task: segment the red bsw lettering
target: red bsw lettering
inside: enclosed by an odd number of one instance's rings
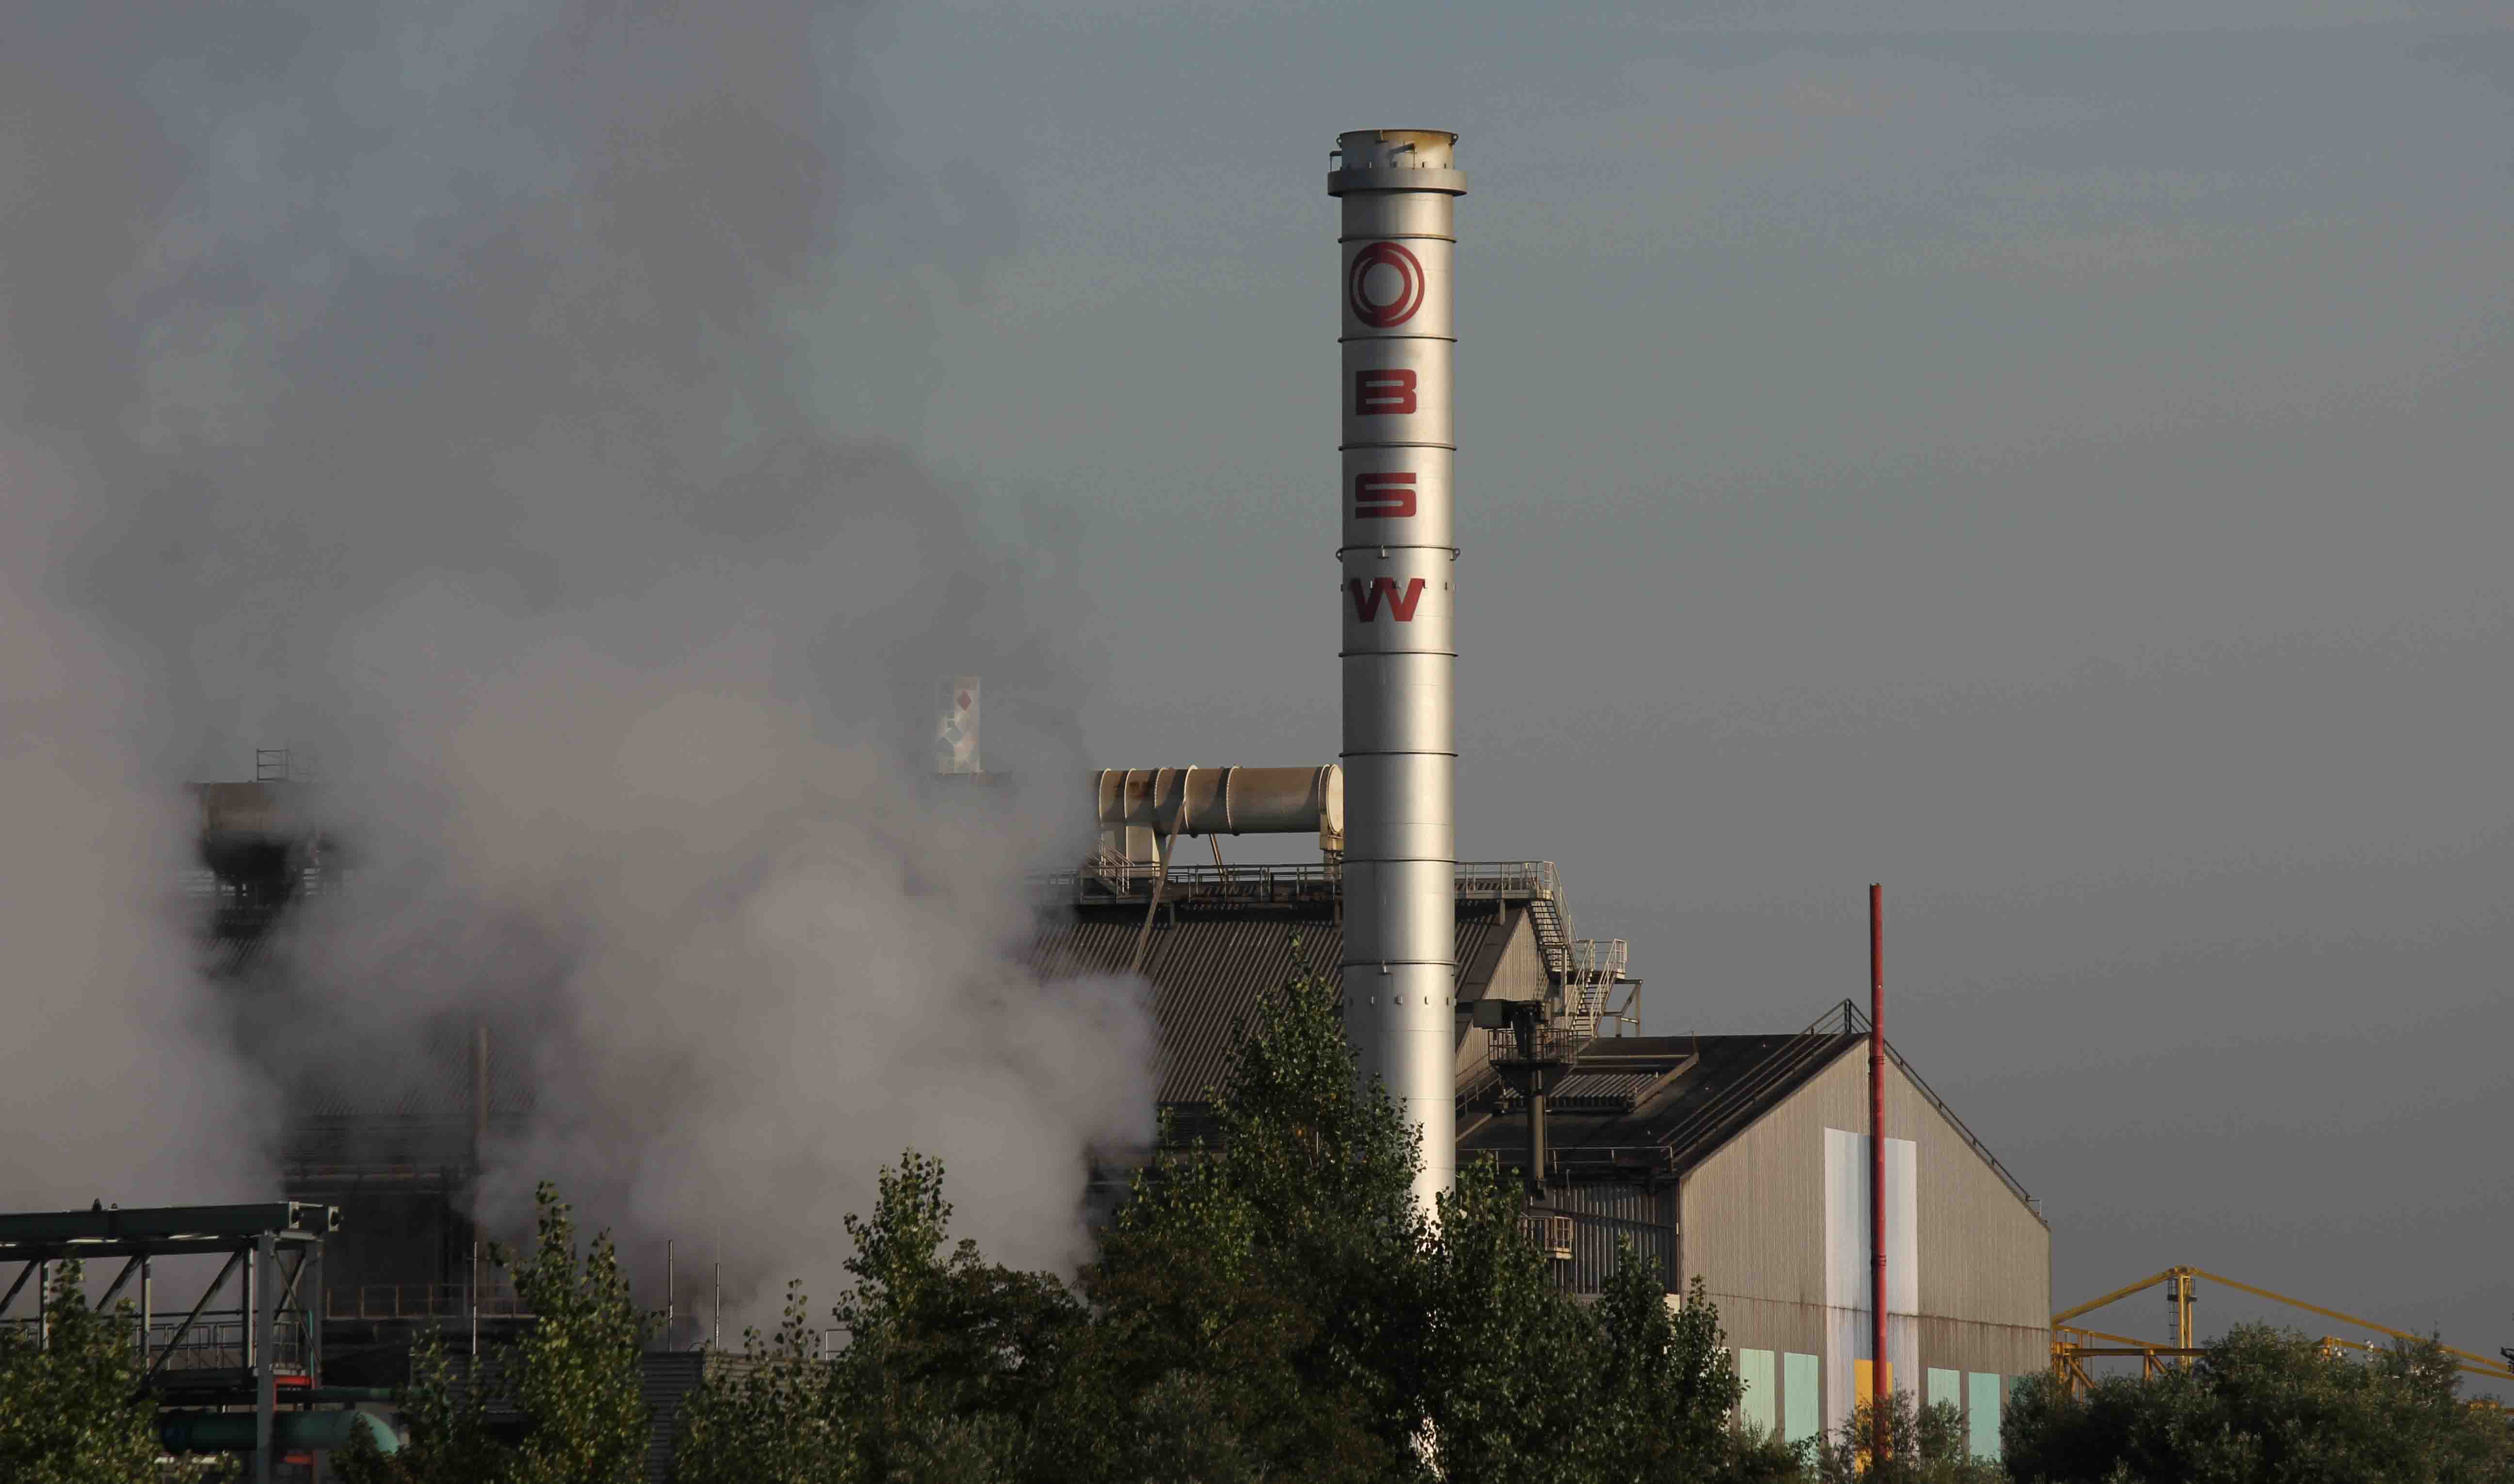
[[[1411,622],[1424,587],[1424,578],[1408,579],[1401,595],[1395,579],[1380,576],[1366,583],[1360,579],[1347,580],[1358,621],[1365,622],[1375,622],[1383,595],[1395,622]]]
[[[1357,474],[1354,487],[1354,515],[1359,518],[1411,518],[1417,512],[1416,474],[1412,472],[1375,472]]]
[[[1413,415],[1417,410],[1417,373],[1410,369],[1392,368],[1356,371],[1356,415]]]

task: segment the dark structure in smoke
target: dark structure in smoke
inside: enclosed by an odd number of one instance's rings
[[[449,1119],[466,1125],[472,1047],[485,1024],[497,1072],[483,1215],[494,1223],[537,1176],[556,1176],[632,1236],[720,1250],[734,1278],[811,1269],[879,1161],[914,1143],[954,1166],[969,1229],[1014,1262],[1063,1257],[1090,1144],[1143,1132],[1145,1032],[1123,985],[1033,986],[1014,965],[1028,927],[1020,871],[1057,847],[1058,812],[1014,788],[956,796],[919,778],[934,675],[986,676],[990,752],[1044,785],[1076,772],[1067,720],[1082,680],[1058,574],[989,544],[946,495],[886,447],[831,436],[827,388],[804,368],[844,360],[843,314],[821,291],[838,261],[906,282],[920,261],[965,274],[984,247],[927,250],[928,195],[886,172],[850,82],[861,13],[772,2],[731,5],[246,6],[133,12],[35,6],[0,24],[0,194],[8,220],[0,407],[10,437],[8,544],[35,552],[49,631],[98,652],[131,704],[103,721],[128,764],[111,769],[97,882],[174,877],[189,822],[181,780],[236,776],[257,742],[309,743],[323,770],[304,797],[341,842],[347,874],[272,924],[213,988],[170,956],[53,966],[63,999],[102,979],[168,1005],[205,1109],[274,1100],[294,1133],[277,1152],[298,1171],[419,1168]],[[40,526],[13,495],[41,466],[67,495]],[[46,1111],[65,1124],[95,1117],[128,1087]],[[166,923],[133,907],[115,931],[162,944]],[[366,1138],[399,1118],[404,1147]]]

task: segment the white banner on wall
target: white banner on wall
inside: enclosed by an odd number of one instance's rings
[[[1872,1360],[1870,1144],[1865,1133],[1825,1129],[1825,1296],[1827,1330],[1824,1362],[1824,1414],[1826,1430],[1835,1430],[1852,1416],[1857,1396],[1857,1362]],[[1920,1384],[1918,1334],[1917,1147],[1912,1141],[1889,1138],[1886,1140],[1888,1369],[1893,1389],[1918,1391]]]

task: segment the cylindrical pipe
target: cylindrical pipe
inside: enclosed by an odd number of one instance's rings
[[[1380,1078],[1422,1139],[1415,1198],[1428,1209],[1454,1183],[1454,744],[1452,727],[1454,529],[1451,501],[1454,202],[1467,188],[1453,156],[1456,135],[1439,131],[1378,130],[1341,134],[1327,190],[1341,200],[1340,351],[1337,395],[1341,416],[1339,590],[1344,680],[1343,755],[1347,785],[1342,979],[1347,1025],[1364,1078]]]
[[[282,1288],[278,1267],[275,1233],[266,1230],[258,1237],[255,1259],[249,1262],[248,1270],[260,1269],[254,1290],[258,1303],[251,1308],[253,1337],[251,1355],[258,1357],[258,1364],[249,1364],[255,1387],[255,1435],[252,1469],[256,1484],[274,1484],[278,1451],[275,1441],[277,1353],[276,1348],[276,1322]]]
[[[1104,828],[1126,825],[1190,836],[1249,833],[1314,833],[1342,836],[1345,790],[1342,769],[1334,765],[1302,768],[1198,767],[1097,770],[1092,776],[1096,823]]]
[[[1547,1191],[1547,1172],[1550,1161],[1547,1126],[1548,1093],[1541,1075],[1527,1096],[1528,1121],[1528,1181],[1532,1196],[1542,1201]]]
[[[379,1417],[352,1410],[318,1410],[277,1413],[270,1417],[271,1452],[328,1452],[348,1448],[354,1434],[363,1432],[384,1455],[397,1454],[401,1445],[398,1433]],[[161,1447],[171,1454],[254,1452],[260,1424],[256,1415],[237,1412],[169,1411],[158,1414],[157,1428]],[[379,1391],[376,1400],[389,1399],[390,1391]]]
[[[1870,1158],[1872,1263],[1872,1463],[1880,1463],[1886,1457],[1891,1407],[1888,1372],[1888,1311],[1886,1178],[1886,1053],[1882,1025],[1883,1000],[1882,943],[1882,884],[1870,885],[1870,933],[1872,990],[1870,1051]]]
[[[1535,1015],[1514,1016],[1514,1032],[1521,1062],[1527,1114],[1527,1185],[1531,1200],[1541,1202],[1547,1194],[1546,1177],[1549,1161],[1546,1121],[1552,1067],[1542,1061],[1538,1044],[1539,1028]]]

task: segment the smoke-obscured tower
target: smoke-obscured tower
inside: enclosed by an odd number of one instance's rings
[[[1345,928],[1342,972],[1348,1029],[1366,1076],[1381,1076],[1424,1140],[1416,1196],[1426,1205],[1453,1183],[1455,1073],[1452,631],[1455,555],[1451,510],[1454,201],[1466,188],[1452,156],[1456,136],[1442,131],[1379,130],[1341,134],[1328,194],[1341,198],[1341,576],[1344,763],[1346,785]]]

